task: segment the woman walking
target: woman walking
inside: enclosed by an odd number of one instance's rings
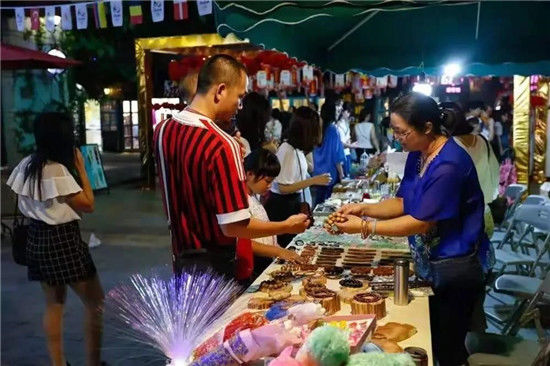
[[[18,196],[18,206],[22,214],[31,219],[27,242],[27,263],[29,281],[40,281],[46,302],[43,324],[52,365],[61,366],[68,364],[65,359],[63,348],[63,313],[68,286],[78,295],[85,307],[86,364],[90,366],[100,365],[100,353],[104,294],[92,259],[87,246],[81,239],[79,226],[80,212],[92,212],[94,208],[94,195],[86,172],[82,155],[75,147],[72,119],[63,113],[43,113],[34,122],[34,134],[36,142],[36,151],[21,161],[9,178],[7,183]]]

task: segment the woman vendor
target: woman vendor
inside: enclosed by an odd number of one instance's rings
[[[409,153],[402,182],[396,197],[376,204],[352,204],[343,206],[340,210],[346,221],[341,223],[328,223],[324,226],[333,233],[336,225],[339,231],[347,233],[361,233],[364,238],[374,234],[389,236],[408,236],[417,275],[430,281],[435,295],[430,298],[431,331],[434,354],[441,366],[465,364],[467,356],[464,341],[476,301],[483,293],[483,277],[487,262],[489,242],[484,232],[484,200],[474,165],[468,154],[451,138],[447,137],[445,127],[452,124],[455,116],[452,110],[441,111],[433,99],[418,93],[411,93],[397,99],[390,108],[392,129],[395,137]]]

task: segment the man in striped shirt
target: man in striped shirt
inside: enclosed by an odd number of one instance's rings
[[[289,233],[301,233],[309,226],[309,219],[304,215],[295,215],[282,222],[264,222],[251,218],[248,208],[248,199],[245,182],[245,174],[242,162],[241,148],[237,141],[224,131],[230,128],[232,118],[240,106],[240,102],[246,91],[247,77],[245,67],[229,55],[217,55],[210,58],[199,71],[197,91],[189,107],[169,119],[158,124],[155,130],[154,141],[165,207],[171,232],[174,268],[176,273],[180,272],[185,264],[203,263],[213,267],[216,272],[234,276],[235,238],[254,238]]]

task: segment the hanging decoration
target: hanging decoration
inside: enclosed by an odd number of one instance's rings
[[[212,13],[212,0],[196,0],[197,4],[197,7],[199,15],[202,16],[208,15]]]
[[[120,0],[111,0],[110,3],[111,17],[112,23],[114,27],[118,27],[122,26],[123,22],[123,12],[122,1]]]
[[[46,7],[45,8],[45,28],[50,32],[54,32],[55,28],[55,6],[48,6]]]
[[[64,30],[72,30],[72,25],[71,6],[69,5],[62,5],[61,8],[61,29]]]
[[[131,23],[136,25],[138,24],[142,24],[143,20],[142,9],[141,5],[137,4],[139,5],[131,5],[129,8],[130,17],[130,21]]]
[[[164,20],[164,1],[162,0],[154,0],[152,1],[151,2],[151,7],[152,21],[155,22],[160,22]]]
[[[25,21],[25,9],[23,8],[16,8],[15,11],[15,17],[17,30],[21,32],[24,31]]]
[[[31,29],[34,30],[38,30],[40,26],[39,10],[38,8],[34,8],[30,10],[31,25]]]
[[[173,8],[174,16],[174,20],[184,20],[188,18],[188,7],[187,0],[174,0],[174,10]]]
[[[88,16],[87,5],[85,4],[77,4],[75,5],[76,15],[76,19],[77,29],[87,29],[88,25]]]

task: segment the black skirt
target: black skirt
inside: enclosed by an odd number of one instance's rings
[[[283,221],[293,215],[300,213],[300,193],[286,194],[278,194],[271,191],[268,198],[264,206],[269,217],[270,221]],[[278,244],[283,247],[287,246],[297,234],[284,234],[277,236]]]
[[[29,227],[27,243],[27,263],[29,280],[44,282],[50,285],[65,285],[90,279],[95,275],[97,271],[90,254],[88,246],[81,238],[78,220],[58,225],[49,225],[41,221],[32,220]]]

